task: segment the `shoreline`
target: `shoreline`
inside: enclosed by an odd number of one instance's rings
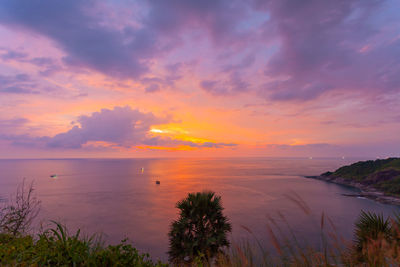
[[[378,190],[371,186],[361,184],[361,183],[349,181],[343,178],[339,177],[317,176],[304,176],[305,178],[314,179],[346,186],[350,186],[361,191],[359,193],[349,194],[342,194],[343,196],[354,197],[363,197],[385,204],[395,205],[400,206],[400,197],[393,196],[387,195],[383,192]]]

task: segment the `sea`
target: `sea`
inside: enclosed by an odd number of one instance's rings
[[[240,244],[247,241],[261,244],[266,247],[271,247],[270,229],[279,233],[278,227],[294,234],[301,243],[319,247],[321,240],[321,227],[327,234],[332,233],[346,240],[352,239],[354,229],[353,225],[362,210],[375,212],[387,216],[400,210],[397,206],[381,204],[365,198],[350,197],[342,195],[354,193],[355,189],[304,177],[323,173],[360,160],[355,158],[206,158],[200,159],[185,158],[150,159],[18,159],[0,160],[0,201],[5,201],[15,194],[17,188],[24,180],[26,185],[33,182],[36,195],[41,202],[41,209],[32,231],[37,231],[51,227],[51,220],[55,220],[67,226],[71,234],[79,229],[86,235],[101,235],[106,244],[115,244],[126,238],[140,251],[150,253],[153,259],[167,260],[168,232],[172,222],[178,218],[177,202],[193,192],[212,191],[221,196],[225,214],[232,225],[232,233],[228,236],[233,244]]]

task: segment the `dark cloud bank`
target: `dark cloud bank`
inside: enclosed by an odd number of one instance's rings
[[[203,33],[218,49],[231,49],[237,54],[243,53],[249,45],[278,42],[278,51],[265,63],[264,76],[269,77],[286,77],[277,81],[250,85],[252,80],[242,80],[241,71],[252,65],[256,56],[250,55],[237,65],[221,63],[222,73],[231,73],[227,82],[205,80],[198,86],[211,94],[220,95],[235,94],[239,92],[256,91],[260,97],[277,101],[299,100],[301,101],[313,99],[327,92],[335,90],[360,90],[369,93],[387,93],[398,92],[400,87],[400,38],[396,38],[394,30],[385,32],[389,23],[399,23],[400,18],[391,16],[389,21],[385,21],[384,13],[389,11],[394,2],[369,0],[342,0],[330,1],[310,0],[306,1],[276,0],[265,1],[259,0],[240,1],[230,0],[152,0],[143,2],[143,15],[135,18],[137,24],[110,25],[105,22],[111,13],[94,0],[59,1],[55,0],[25,0],[21,1],[5,0],[0,5],[0,24],[19,30],[29,31],[48,37],[67,54],[63,61],[69,65],[89,68],[117,78],[132,79],[139,79],[149,71],[151,60],[177,48],[182,44],[182,35],[195,29],[201,29]],[[265,16],[266,22],[261,25],[251,25],[251,18],[255,16]],[[25,55],[15,52],[4,55],[5,59],[21,59]],[[146,90],[151,93],[160,90],[156,85],[149,85]],[[9,88],[4,90],[22,92],[24,88]],[[138,7],[130,6],[125,2],[126,9]]]

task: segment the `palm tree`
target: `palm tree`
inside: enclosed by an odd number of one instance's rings
[[[231,225],[223,214],[223,209],[220,196],[216,196],[214,192],[199,192],[197,193],[189,193],[187,197],[176,204],[176,206],[180,211],[180,215],[179,219],[173,222],[169,233],[170,247],[168,252],[170,261],[174,263],[192,262],[197,257],[204,257],[208,261],[213,258],[216,254],[220,253],[224,247],[229,247],[229,242],[227,238],[227,233],[231,231]]]
[[[391,237],[392,231],[390,222],[388,218],[384,219],[382,214],[378,215],[374,213],[362,211],[355,225],[355,244],[358,251],[361,252],[366,243],[373,240],[377,240],[381,238],[385,239],[385,240],[389,241]]]

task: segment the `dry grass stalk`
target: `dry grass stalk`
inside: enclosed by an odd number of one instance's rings
[[[34,187],[32,182],[27,186],[24,179],[22,183],[18,186],[17,190],[16,195],[11,197],[8,201],[3,204],[3,207],[0,208],[0,232],[10,234],[14,236],[25,233],[28,231],[33,221],[37,216],[40,210],[40,201],[36,197],[34,193]]]

